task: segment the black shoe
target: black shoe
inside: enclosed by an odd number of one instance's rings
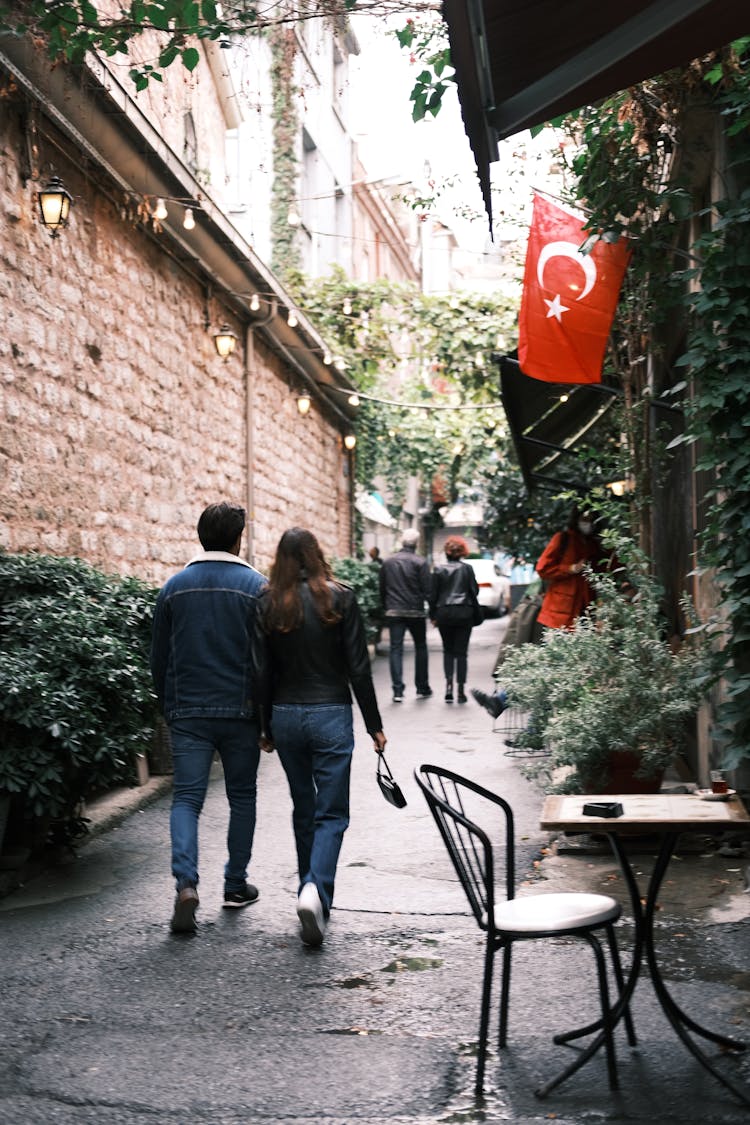
[[[418,689],[416,693],[418,697],[427,698],[432,696],[433,692],[431,688],[428,686],[422,689]]]
[[[403,693],[393,693],[393,703],[403,703]]]
[[[195,886],[186,886],[177,893],[173,914],[170,925],[171,931],[175,933],[195,933],[197,928],[195,915],[199,902],[199,897]]]
[[[459,704],[463,704],[467,703],[467,698],[465,694],[463,685],[458,685],[457,701]]]
[[[471,693],[476,702],[481,706],[495,719],[499,717],[507,707],[500,701],[496,695],[490,695],[478,689],[471,689]]]
[[[446,689],[444,698],[446,702],[452,703],[454,699],[453,692],[453,686],[451,682],[446,682]]]
[[[225,891],[223,907],[228,908],[242,908],[253,903],[258,899],[259,895],[258,889],[253,885],[246,883],[242,890],[230,892]]]

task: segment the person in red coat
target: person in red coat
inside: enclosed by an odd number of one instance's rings
[[[613,569],[617,564],[611,552],[607,553],[595,532],[591,512],[573,507],[567,529],[555,533],[536,564],[536,571],[545,584],[545,594],[537,619],[538,623],[549,628],[571,628],[592,602],[595,594],[584,573],[587,567],[597,572]]]

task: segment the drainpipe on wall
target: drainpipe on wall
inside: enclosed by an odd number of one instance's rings
[[[255,405],[254,379],[255,361],[254,334],[255,329],[271,322],[277,312],[277,300],[274,296],[270,302],[269,312],[263,317],[248,323],[245,330],[244,371],[246,402],[246,506],[247,513],[246,534],[246,561],[255,566],[255,520],[254,491],[254,427]]]

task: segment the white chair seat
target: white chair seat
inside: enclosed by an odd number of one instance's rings
[[[601,925],[617,920],[622,912],[619,903],[609,896],[585,893],[549,893],[517,898],[497,904],[494,912],[496,929],[502,933],[518,935],[559,932]]]

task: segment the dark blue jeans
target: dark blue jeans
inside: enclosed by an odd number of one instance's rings
[[[204,802],[214,753],[218,752],[222,762],[230,811],[227,841],[229,857],[224,870],[224,891],[229,892],[241,890],[245,884],[252,848],[256,818],[256,783],[259,760],[258,729],[254,721],[246,719],[214,719],[188,718],[169,724],[174,769],[173,792],[170,822],[172,849],[172,870],[178,891],[189,885],[198,886],[198,823]]]
[[[393,694],[403,694],[405,687],[403,677],[403,653],[404,637],[407,629],[413,639],[415,651],[415,685],[418,692],[429,688],[428,665],[428,653],[426,641],[426,619],[422,617],[389,617],[385,619],[389,627],[390,637],[389,662]]]
[[[272,723],[274,742],[287,777],[293,804],[293,825],[297,853],[300,887],[308,881],[316,884],[326,917],[330,911],[333,900],[336,869],[344,834],[349,823],[349,791],[350,769],[354,743],[351,705],[337,704],[278,704],[273,707]]]

